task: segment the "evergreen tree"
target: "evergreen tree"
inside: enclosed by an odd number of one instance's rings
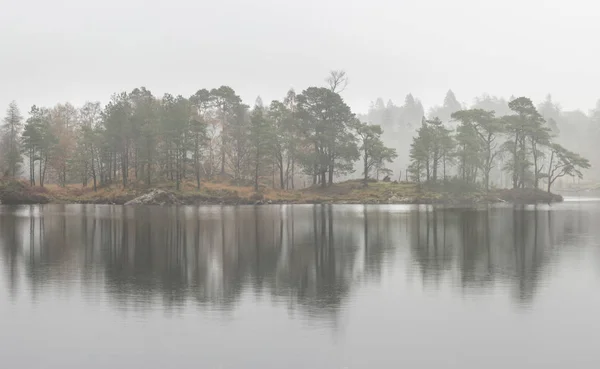
[[[391,162],[397,157],[396,150],[392,148],[385,147],[381,139],[383,131],[379,125],[369,125],[356,120],[353,124],[359,143],[359,149],[362,153],[364,182],[367,187],[370,171],[375,168],[384,169],[384,162]]]
[[[549,93],[544,102],[539,105],[537,109],[542,117],[546,120],[549,129],[551,130],[553,134],[558,134],[560,131],[559,125],[562,126],[564,125],[564,119],[560,105],[553,102],[552,97]]]
[[[589,169],[590,165],[588,160],[573,152],[566,149],[560,145],[555,143],[549,144],[550,154],[547,176],[547,192],[550,193],[551,187],[557,179],[568,175],[573,177],[584,178],[581,169]]]
[[[490,174],[500,153],[498,141],[503,131],[503,127],[502,122],[495,117],[493,111],[487,111],[480,109],[460,111],[453,113],[452,118],[459,121],[461,124],[458,129],[459,132],[461,148],[467,151],[459,154],[461,158],[461,162],[463,166],[467,165],[466,161],[468,156],[473,155],[478,159],[479,168],[482,170],[484,176],[483,180],[486,190],[489,190],[490,178]],[[466,178],[465,171],[462,178]]]
[[[346,173],[352,170],[352,164],[359,154],[353,135],[349,130],[349,124],[355,119],[349,108],[338,94],[324,88],[310,87],[301,94],[297,96],[299,117],[302,121],[300,130],[306,139],[311,142],[313,150],[303,156],[306,173],[313,175],[313,184],[318,182],[323,186],[333,183],[334,172]]]
[[[253,182],[255,191],[258,192],[259,188],[259,179],[261,172],[265,167],[269,157],[273,151],[274,143],[277,147],[274,128],[265,111],[262,101],[258,100],[251,114],[249,132],[250,141],[251,159],[253,166]]]
[[[36,182],[35,177],[35,162],[40,159],[41,135],[41,131],[42,117],[38,108],[34,105],[31,109],[30,114],[30,118],[27,119],[22,135],[22,148],[29,161],[29,177],[30,185],[35,186]]]
[[[16,102],[11,102],[8,107],[3,122],[1,134],[2,144],[2,149],[1,156],[3,163],[3,174],[15,177],[18,175],[22,161],[21,150],[21,144],[20,139],[23,126],[22,120],[23,120]]]
[[[419,182],[423,172],[427,181],[437,182],[438,178],[438,172],[441,164],[444,174],[444,180],[446,173],[446,164],[450,157],[450,153],[452,149],[452,142],[449,129],[445,128],[440,119],[436,118],[429,120],[423,119],[421,126],[417,132],[417,136],[412,141],[410,154],[411,164],[410,168],[411,174]]]
[[[235,112],[239,113],[239,109],[235,110],[241,102],[240,98],[230,86],[222,86],[217,89],[212,89],[210,92],[212,99],[217,110],[216,114],[221,125],[221,170],[221,174],[225,174],[226,156],[226,149],[228,134],[228,126],[231,121],[235,121],[236,118],[232,118],[232,116]]]

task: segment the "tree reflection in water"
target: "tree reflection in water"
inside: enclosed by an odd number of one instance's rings
[[[407,273],[420,274],[424,288],[438,288],[448,282],[464,293],[484,292],[499,282],[512,286],[516,303],[530,304],[545,274],[543,270],[548,261],[557,256],[556,249],[566,244],[575,244],[576,235],[588,232],[593,219],[576,210],[554,210],[548,207],[532,208],[495,207],[479,209],[456,209],[424,207],[301,205],[218,207],[132,207],[67,205],[4,208],[0,213],[0,243],[6,287],[13,298],[20,293],[20,283],[26,283],[33,298],[56,285],[68,289],[81,284],[84,293],[95,294],[100,288],[117,308],[143,310],[158,305],[175,312],[186,304],[196,304],[198,308],[231,312],[246,294],[260,298],[266,298],[317,319],[335,320],[352,290],[364,283],[378,283],[385,269],[407,269]]]

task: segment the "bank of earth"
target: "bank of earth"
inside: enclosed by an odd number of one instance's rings
[[[96,191],[89,187],[74,185],[63,187],[51,185],[45,187],[31,186],[24,181],[10,180],[1,180],[0,185],[0,200],[2,204],[40,204],[53,203],[64,204],[68,203],[85,204],[118,204],[191,205],[214,204],[230,205],[251,204],[307,204],[322,203],[345,204],[442,204],[451,205],[497,203],[502,202],[526,204],[559,202],[563,200],[561,196],[534,189],[495,189],[489,190],[456,188],[452,186],[419,184],[407,182],[378,182],[372,181],[365,187],[362,181],[354,180],[339,183],[323,188],[316,186],[298,190],[278,190],[261,186],[258,193],[250,186],[237,186],[224,182],[207,182],[202,184],[199,190],[191,183],[185,183],[176,191],[173,184],[162,184],[148,188],[142,185],[123,188],[117,185],[100,188]]]

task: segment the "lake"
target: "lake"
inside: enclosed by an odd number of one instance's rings
[[[3,368],[312,368],[591,368],[600,366],[597,338],[600,328],[600,199],[569,198],[563,203],[550,206],[458,208],[394,205],[290,205],[219,207],[131,207],[88,205],[0,206],[0,358]]]

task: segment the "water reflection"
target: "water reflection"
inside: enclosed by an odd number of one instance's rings
[[[557,211],[549,207],[531,208],[438,209],[427,207],[329,206],[325,205],[305,206],[138,208],[110,206],[55,205],[40,207],[3,207],[0,212],[0,246],[5,287],[12,299],[29,290],[32,300],[49,291],[82,288],[84,294],[91,296],[102,294],[118,309],[143,311],[156,306],[175,312],[186,304],[227,313],[233,311],[241,299],[248,294],[257,298],[266,298],[317,319],[335,320],[354,290],[367,283],[377,284],[385,271],[419,275],[423,288],[436,290],[449,283],[461,294],[485,293],[499,284],[507,285],[513,292],[515,304],[530,305],[538,287],[549,273],[544,268],[559,255],[559,248],[565,245],[578,245],[577,239],[589,233],[597,213],[567,208]]]

